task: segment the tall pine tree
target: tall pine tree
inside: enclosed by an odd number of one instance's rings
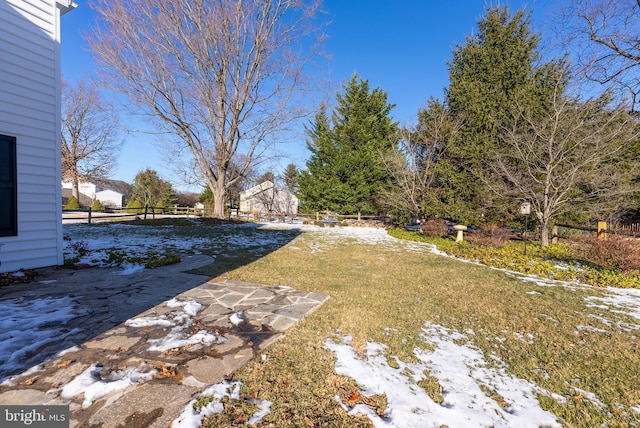
[[[541,68],[536,67],[539,37],[531,32],[529,14],[522,9],[512,15],[507,7],[489,7],[478,24],[479,33],[467,39],[464,45],[456,47],[449,65],[450,84],[446,92],[446,101],[453,117],[464,121],[456,139],[449,146],[449,166],[443,177],[443,182],[455,191],[449,193],[456,196],[445,202],[460,220],[478,224],[482,213],[487,221],[501,214],[500,210],[493,209],[495,202],[483,183],[487,178],[487,154],[499,144],[498,135],[512,117],[510,112],[517,100],[543,100],[545,79],[541,77]]]
[[[310,139],[307,145],[312,154],[306,165],[307,169],[301,173],[299,183],[299,196],[305,210],[323,210],[327,209],[343,214],[372,214],[381,212],[379,197],[382,191],[389,186],[389,178],[383,166],[382,156],[394,147],[397,135],[398,126],[389,115],[393,105],[387,103],[387,94],[379,88],[371,90],[367,80],[362,80],[355,74],[343,87],[343,92],[337,94],[337,105],[332,114],[330,123],[325,108],[321,109],[308,131]]]

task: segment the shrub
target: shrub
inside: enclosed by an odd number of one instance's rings
[[[447,224],[443,219],[436,218],[432,218],[424,222],[420,226],[420,230],[423,235],[429,237],[440,237],[447,236],[449,232]]]
[[[105,208],[101,202],[101,201],[95,199],[91,207],[91,210],[95,212],[104,211],[105,211]]]
[[[465,239],[475,243],[491,247],[501,248],[508,242],[516,237],[516,234],[510,228],[498,227],[496,224],[482,229],[481,231],[465,234]]]
[[[142,212],[143,212],[143,210],[141,202],[135,198],[131,198],[128,203],[126,207],[126,212],[129,213],[138,214]]]
[[[77,198],[74,196],[70,196],[68,200],[66,205],[64,206],[64,210],[73,211],[77,211],[82,209],[79,203]]]
[[[163,200],[159,200],[155,205],[154,210],[156,214],[160,213],[161,214],[165,212],[166,205],[164,201]]]
[[[583,237],[573,242],[579,243],[576,247],[577,256],[606,270],[621,271],[627,273],[636,270],[640,270],[640,249],[637,242],[633,242],[633,238],[627,238],[620,236],[610,234],[604,239],[599,239],[595,236]]]

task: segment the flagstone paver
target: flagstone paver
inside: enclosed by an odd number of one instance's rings
[[[80,309],[76,318],[68,322],[68,328],[78,330],[75,343],[68,338],[59,340],[57,352],[71,345],[77,345],[64,353],[38,362],[37,369],[14,376],[0,385],[0,404],[70,404],[71,426],[86,427],[166,427],[181,413],[187,403],[206,386],[220,382],[283,335],[285,331],[324,303],[329,297],[323,294],[300,291],[287,286],[270,286],[227,280],[212,280],[182,271],[210,262],[206,256],[199,256],[185,263],[127,276],[114,275],[115,270],[102,268],[83,271],[52,271],[42,287],[23,285],[0,290],[0,300],[20,295],[29,300],[51,296],[70,296]],[[92,400],[81,393],[70,396],[64,390],[77,376],[88,370],[103,383],[115,382],[125,371],[140,370],[139,381]],[[175,333],[184,340],[199,334],[208,340],[154,351],[151,346],[161,343]],[[237,325],[231,322],[230,316],[238,311],[245,320]],[[195,302],[200,305],[186,308]]]

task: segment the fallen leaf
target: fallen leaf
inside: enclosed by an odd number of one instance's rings
[[[72,360],[68,359],[63,361],[57,365],[57,368],[63,368],[67,367],[71,364]]]

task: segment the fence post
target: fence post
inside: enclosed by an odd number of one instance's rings
[[[92,211],[91,207],[89,207],[88,212],[88,224],[91,224],[92,220]]]
[[[603,221],[598,221],[597,226],[597,238],[600,239],[604,239],[606,238],[607,228],[607,223]]]
[[[316,212],[316,221],[319,221],[319,212]]]
[[[146,220],[147,218],[148,205],[145,205],[144,215],[143,219]]]
[[[358,211],[357,220],[359,223],[361,220],[361,213],[362,212]]]

